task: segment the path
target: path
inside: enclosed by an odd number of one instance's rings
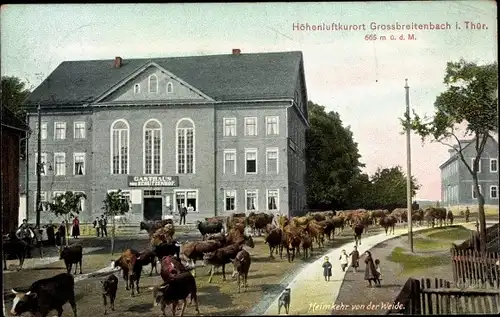
[[[309,314],[316,315],[330,315],[333,305],[337,298],[346,273],[342,271],[339,265],[333,265],[332,270],[332,279],[328,282],[324,282],[322,265],[324,256],[329,256],[330,262],[335,263],[339,257],[342,249],[349,251],[353,248],[355,242],[350,242],[331,250],[322,257],[304,268],[287,287],[291,289],[291,302],[289,315],[305,315]],[[374,236],[367,236],[362,239],[362,244],[358,246],[358,251],[362,254],[382,242],[405,235],[408,231],[407,227],[395,229],[394,235],[382,233]],[[263,315],[278,315],[278,299],[277,297]],[[416,232],[427,229],[432,229],[425,226],[413,227],[413,232]]]

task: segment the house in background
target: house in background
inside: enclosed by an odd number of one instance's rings
[[[455,150],[449,148],[450,157],[439,167],[441,171],[441,200],[445,206],[468,205],[473,205],[477,204],[477,196],[474,190],[472,176],[463,162]],[[478,168],[478,177],[480,190],[484,197],[486,205],[498,205],[499,201],[499,170],[498,153],[499,145],[497,139],[490,137],[486,144]],[[476,155],[475,140],[461,140],[462,153],[471,168]]]
[[[20,190],[19,171],[20,163],[20,148],[21,140],[26,137],[29,127],[12,112],[4,106],[2,106],[1,135],[1,177],[2,187],[0,200],[1,206],[2,228],[2,232],[5,233],[18,228],[18,223],[19,204]]]
[[[183,205],[192,210],[187,217],[188,223],[216,215],[229,215],[234,212],[268,212],[292,215],[302,210],[306,204],[305,171],[306,130],[308,126],[307,99],[302,52],[242,53],[238,48],[228,54],[144,59],[125,59],[64,61],[33,92],[27,101],[30,127],[37,129],[37,105],[41,110],[41,158],[42,164],[41,197],[44,202],[66,191],[83,192],[88,198],[81,204],[80,221],[89,221],[102,214],[102,203],[107,193],[121,189],[130,202],[131,210],[127,214],[131,223],[162,218],[172,212],[176,214]],[[36,193],[37,134],[29,139],[29,193]],[[27,201],[29,216],[35,214],[35,195]],[[54,215],[44,211],[41,222],[48,221]]]

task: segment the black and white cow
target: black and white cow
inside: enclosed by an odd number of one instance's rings
[[[29,312],[34,315],[45,317],[53,310],[57,310],[59,317],[62,316],[63,310],[63,305],[69,302],[72,308],[74,317],[77,317],[77,309],[75,299],[75,294],[74,287],[75,283],[72,275],[67,273],[62,273],[50,278],[38,280],[32,284],[26,293],[15,291],[13,288],[12,291],[15,295],[10,313],[12,316],[18,316],[26,312]]]

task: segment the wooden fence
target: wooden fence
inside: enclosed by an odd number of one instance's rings
[[[481,252],[474,250],[469,250],[451,249],[453,279],[456,287],[465,288],[473,287],[478,288],[500,288],[500,282],[499,278],[500,274],[500,254],[492,252],[481,253]]]
[[[499,224],[494,225],[486,229],[486,242],[488,247],[495,248],[491,250],[497,250],[498,242],[500,238],[499,235]],[[469,249],[478,250],[480,249],[479,242],[479,232],[471,232],[471,237],[463,242],[463,243],[457,246],[458,249]]]
[[[500,314],[500,289],[469,289],[465,290],[457,288],[453,288],[451,282],[441,279],[422,279],[420,280],[409,278],[394,303],[403,308],[387,312],[388,315],[439,315],[462,314]]]

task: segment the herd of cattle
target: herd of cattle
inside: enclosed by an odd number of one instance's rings
[[[406,221],[406,209],[396,209],[391,212],[384,210],[367,211],[363,210],[315,212],[302,217],[294,217],[290,218],[263,213],[255,214],[233,214],[227,217],[212,217],[196,224],[202,236],[200,240],[181,243],[174,239],[175,229],[172,220],[141,222],[140,229],[149,231],[151,248],[141,251],[126,249],[117,260],[112,261],[112,267],[121,269],[125,283],[125,289],[131,291],[131,297],[140,292],[139,284],[143,267],[151,265],[150,277],[157,268],[157,262],[160,262],[159,284],[152,288],[154,305],[161,305],[162,313],[170,304],[174,317],[178,308],[182,317],[188,296],[198,312],[196,277],[196,261],[203,261],[205,265],[211,265],[208,282],[211,283],[214,274],[218,268],[222,268],[222,279],[226,280],[225,269],[228,264],[233,264],[233,277],[237,277],[238,293],[242,283],[246,290],[248,273],[251,265],[251,256],[244,246],[254,247],[253,235],[264,235],[272,259],[274,250],[283,258],[283,250],[286,250],[288,261],[293,261],[296,253],[300,255],[301,248],[306,259],[315,242],[319,248],[323,248],[325,239],[334,239],[334,234],[350,226],[353,230],[356,243],[361,243],[361,235],[372,226],[379,225],[385,229],[386,235],[397,223]],[[73,245],[63,249],[60,256],[66,264],[67,273],[34,282],[27,292],[12,291],[15,295],[11,311],[11,315],[19,315],[25,312],[38,313],[44,317],[51,311],[56,309],[61,316],[63,305],[69,302],[76,317],[74,279],[71,273],[73,263],[80,266],[80,275],[83,255],[81,246]],[[425,219],[431,227],[437,221],[442,225],[446,220],[453,221],[444,208],[430,208],[426,210],[417,210],[412,213],[414,221],[421,224]],[[107,311],[107,298],[110,298],[110,308],[114,310],[118,279],[112,274],[102,281],[102,293],[105,315]],[[16,248],[11,245],[11,253]],[[77,274],[77,265],[73,273]],[[182,301],[182,307],[177,306]]]

